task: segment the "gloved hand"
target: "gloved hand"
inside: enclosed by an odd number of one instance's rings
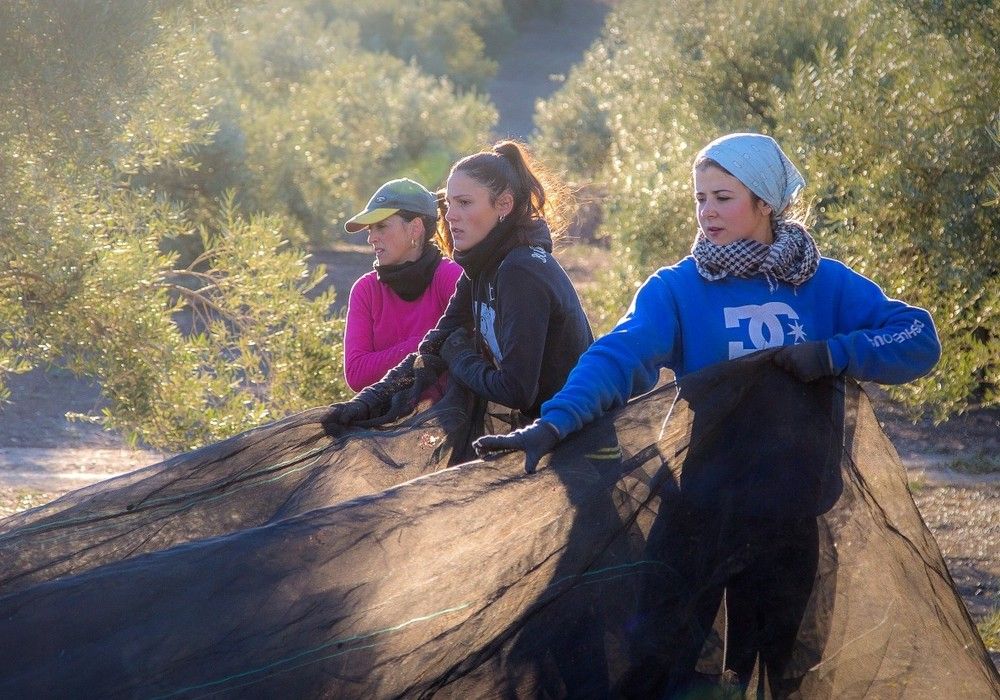
[[[450,367],[460,358],[468,354],[476,354],[474,342],[465,328],[456,328],[448,337],[441,347],[439,354],[446,364]]]
[[[413,367],[415,384],[424,384],[424,389],[434,384],[437,380],[448,368],[447,362],[442,358],[437,355],[425,353],[419,353],[415,359]]]
[[[813,341],[798,344],[782,346],[772,357],[772,362],[803,382],[811,382],[823,377],[832,376],[836,374],[834,370],[828,343],[824,341]]]
[[[348,401],[331,405],[320,421],[325,425],[337,424],[342,426],[359,425],[368,426],[374,424],[376,420],[390,412],[392,400],[413,385],[414,365],[418,355],[411,353],[385,375],[382,379],[359,392],[354,398]]]
[[[412,384],[404,390],[398,391],[391,397],[389,410],[384,417],[387,422],[409,414],[416,408],[423,393],[436,383],[441,374],[447,371],[447,365],[440,357],[430,354],[418,353],[412,365]]]
[[[473,446],[477,454],[484,458],[505,452],[516,451],[523,451],[525,455],[524,469],[527,474],[534,473],[538,463],[542,457],[553,449],[562,439],[555,425],[539,419],[526,427],[504,435],[485,435],[474,441]]]
[[[333,404],[329,407],[327,413],[319,420],[323,425],[334,424],[343,426],[347,426],[360,421],[366,420],[370,418],[370,407],[365,403],[357,399],[353,399],[346,402],[342,402]]]

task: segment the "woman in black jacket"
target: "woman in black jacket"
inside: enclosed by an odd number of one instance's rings
[[[577,360],[594,338],[573,284],[552,254],[552,236],[546,220],[546,191],[524,148],[515,141],[501,141],[492,148],[463,158],[454,165],[447,181],[445,219],[454,243],[454,259],[465,270],[443,316],[422,341],[417,351],[387,373],[384,378],[349,401],[332,406],[327,420],[344,425],[398,417],[413,410],[422,390],[444,370],[478,396],[532,418],[538,417],[540,406],[560,388]]]

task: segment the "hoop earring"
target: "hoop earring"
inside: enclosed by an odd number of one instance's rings
[[[498,223],[502,223],[505,220],[506,216],[507,215],[500,215],[498,221]]]
[[[417,244],[416,239],[411,239],[411,248],[415,249],[417,246]]]

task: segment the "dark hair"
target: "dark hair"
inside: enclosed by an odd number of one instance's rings
[[[696,160],[694,164],[694,169],[698,170],[702,170],[707,167],[714,167],[722,171],[728,175],[735,177],[731,172],[715,160],[706,156],[702,156]]]
[[[464,157],[452,166],[451,173],[460,171],[466,173],[490,192],[491,204],[506,191],[510,191],[514,201],[510,216],[520,234],[532,221],[546,218],[547,211],[546,184],[559,188],[558,184],[550,174],[533,161],[525,146],[514,140],[505,140],[496,143],[491,149]]]
[[[418,218],[423,222],[424,236],[422,244],[425,248],[428,244],[436,244],[445,255],[451,256],[453,248],[450,235],[440,226],[444,215],[435,216],[422,214],[406,210],[398,210],[398,214],[406,223]],[[439,213],[441,210],[440,197],[438,197],[438,203]]]

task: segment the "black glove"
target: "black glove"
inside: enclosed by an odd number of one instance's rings
[[[435,355],[421,353],[416,356],[412,366],[412,382],[409,387],[395,393],[391,398],[388,412],[380,417],[380,423],[388,422],[409,414],[416,408],[423,393],[437,382],[438,378],[447,370],[447,365],[441,358]]]
[[[417,357],[416,353],[410,353],[399,364],[391,369],[377,382],[367,387],[355,396],[355,400],[361,401],[370,407],[372,416],[378,416],[386,410],[393,396],[411,386],[413,380],[414,366]]]
[[[477,454],[484,458],[505,452],[516,451],[525,451],[524,469],[527,474],[534,473],[537,465],[541,458],[555,447],[562,439],[555,425],[539,419],[526,427],[504,435],[486,435],[474,441],[473,446]]]
[[[450,368],[461,358],[471,354],[477,354],[474,343],[465,328],[458,328],[449,335],[447,339],[441,347],[439,355]]]
[[[320,421],[325,425],[333,424],[342,426],[359,425],[366,426],[386,421],[375,421],[392,411],[392,400],[406,391],[414,383],[414,366],[417,356],[414,352],[404,358],[397,366],[393,368],[378,382],[365,388],[352,399],[346,402],[332,404]]]
[[[370,407],[365,403],[356,399],[350,401],[332,404],[320,420],[324,425],[329,424],[335,424],[343,426],[347,426],[360,421],[366,420],[370,418]]]
[[[834,376],[835,374],[828,344],[824,341],[814,341],[791,345],[786,345],[777,350],[772,357],[772,362],[803,382],[811,382],[823,377]]]
[[[432,385],[448,368],[446,361],[437,355],[425,353],[419,353],[416,358],[413,367],[414,371],[415,383],[418,384],[424,383],[426,388]]]
[[[440,349],[451,333],[453,329],[444,329],[435,327],[426,333],[417,348],[417,353],[439,355]]]

